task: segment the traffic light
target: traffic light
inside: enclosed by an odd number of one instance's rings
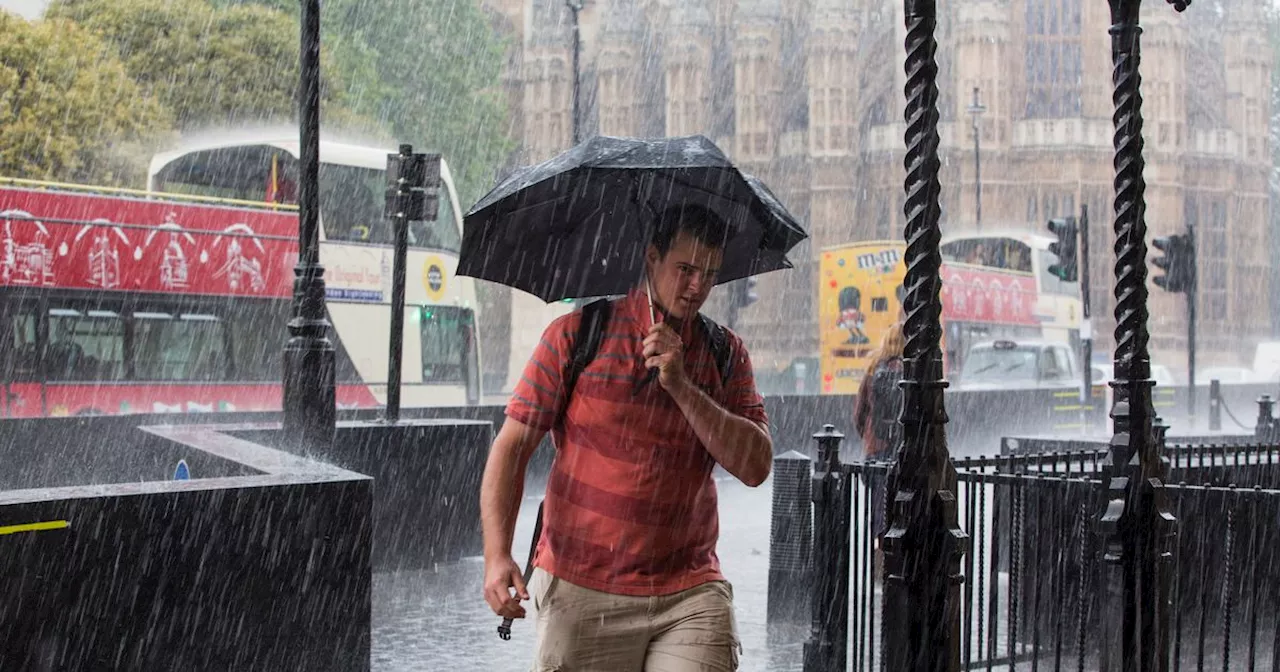
[[[1153,259],[1153,265],[1165,271],[1165,274],[1154,279],[1156,285],[1170,292],[1178,293],[1189,292],[1195,286],[1196,272],[1195,250],[1193,242],[1189,234],[1160,237],[1153,240],[1153,245],[1165,255]]]
[[[754,277],[747,277],[735,283],[734,294],[736,308],[742,308],[750,305],[758,300],[759,296],[756,290],[758,280]]]
[[[1048,220],[1049,231],[1057,236],[1057,241],[1049,244],[1048,251],[1058,257],[1058,263],[1049,266],[1048,272],[1066,282],[1075,282],[1079,280],[1078,265],[1078,224],[1075,217],[1068,217]]]

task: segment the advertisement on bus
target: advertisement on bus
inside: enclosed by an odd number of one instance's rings
[[[820,260],[819,320],[822,376],[822,394],[855,394],[870,356],[887,328],[900,319],[901,294],[905,270],[902,260],[904,244],[892,242],[871,242],[824,251]]]
[[[229,208],[215,208],[178,203],[0,188],[0,286],[262,297],[288,297],[292,295],[292,261],[297,255],[296,238],[286,235],[297,227],[297,214]]]

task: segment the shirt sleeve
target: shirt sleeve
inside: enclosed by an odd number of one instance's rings
[[[762,398],[757,389],[750,358],[744,343],[735,334],[731,334],[730,341],[732,364],[730,380],[724,390],[725,408],[735,414],[753,421],[768,424],[768,419]]]
[[[542,432],[550,430],[560,415],[566,400],[563,388],[564,379],[570,358],[573,339],[580,313],[576,312],[556,319],[545,330],[514,389],[505,411],[506,416]]]

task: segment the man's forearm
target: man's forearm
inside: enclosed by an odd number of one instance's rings
[[[524,486],[523,470],[516,455],[500,453],[496,451],[491,454],[483,476],[480,501],[484,550],[485,557],[503,557],[511,555],[515,524],[518,514]]]
[[[693,383],[686,381],[669,392],[690,424],[699,440],[716,461],[730,473],[749,486],[757,486],[768,477],[772,462],[772,442],[767,430],[758,423],[732,413],[720,406]]]

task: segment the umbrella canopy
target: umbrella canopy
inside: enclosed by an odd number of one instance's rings
[[[722,283],[791,266],[785,253],[808,236],[795,219],[760,180],[740,172],[714,143],[702,136],[655,139],[638,139],[597,136],[547,161],[516,172],[479,201],[465,217],[458,274],[505,284],[550,301],[627,293],[643,278],[644,256],[658,213],[675,204],[702,205],[727,222],[730,232],[718,281]]]

